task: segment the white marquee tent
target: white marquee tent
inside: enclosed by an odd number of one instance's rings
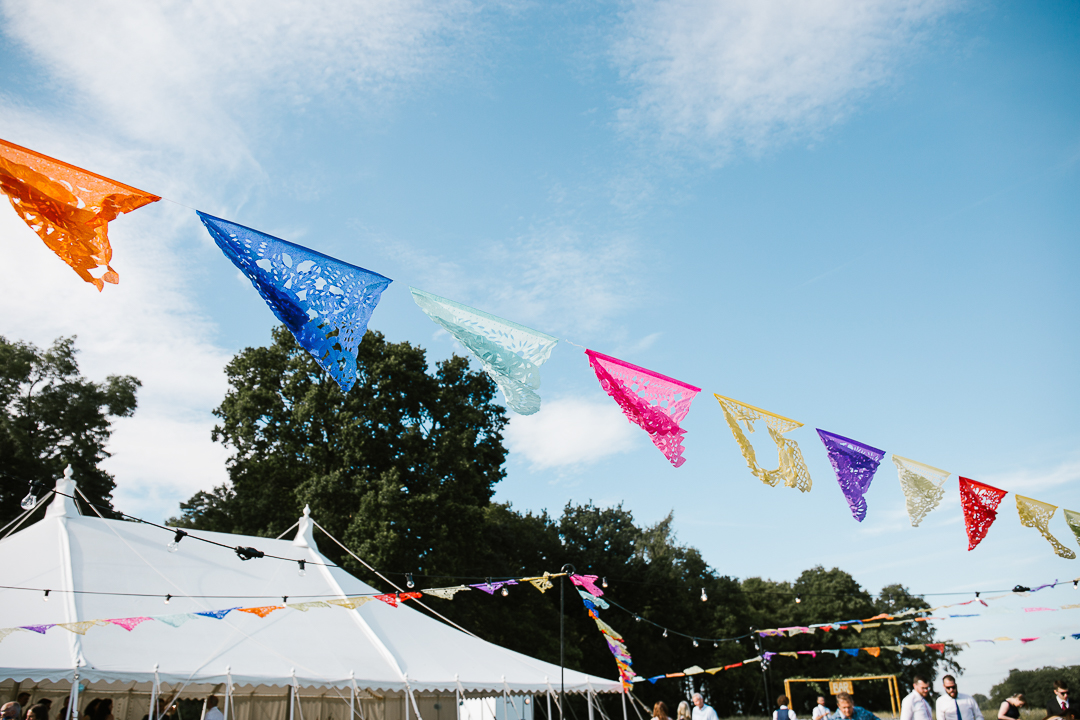
[[[134,618],[279,604],[286,595],[289,605],[264,617],[234,610],[221,619],[195,616],[176,628],[160,620],[142,622],[130,630],[115,624],[92,626],[82,634],[55,625],[43,633],[27,630],[11,631],[0,643],[0,698],[28,685],[66,697],[76,673],[84,690],[79,705],[95,694],[120,699],[113,712],[117,720],[136,720],[146,714],[151,693],[174,696],[213,692],[227,695],[233,704],[229,720],[292,718],[294,697],[301,716],[395,720],[418,712],[424,720],[452,719],[462,697],[559,693],[561,668],[476,638],[403,604],[397,608],[375,600],[353,609],[337,606],[296,607],[302,603],[373,594],[377,591],[341,569],[322,565],[329,562],[316,548],[311,518],[302,517],[294,540],[280,540],[205,532],[197,535],[231,546],[251,546],[268,554],[306,562],[305,576],[298,574],[299,563],[264,558],[242,562],[233,551],[185,537],[175,552],[168,551],[169,533],[149,525],[81,516],[70,497],[76,489],[69,477],[60,479],[44,518],[0,541],[0,586],[33,589],[0,589],[0,629],[118,618]],[[565,670],[566,693],[620,693],[619,682]],[[425,596],[425,603],[446,602]]]

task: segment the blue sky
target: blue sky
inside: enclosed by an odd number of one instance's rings
[[[677,534],[724,574],[790,579],[814,564],[843,567],[873,591],[893,581],[925,593],[1000,589],[1080,576],[1080,563],[1058,559],[1035,531],[1020,526],[1011,494],[983,545],[968,553],[953,474],[943,506],[915,529],[907,522],[895,472],[887,459],[870,490],[866,522],[852,521],[814,427],[1067,508],[1080,510],[1076,363],[1080,208],[1080,6],[1068,2],[976,4],[943,0],[542,3],[407,2],[362,4],[262,2],[80,6],[46,0],[2,3],[0,136],[169,198],[123,218],[110,229],[121,284],[98,294],[52,255],[12,213],[0,213],[6,289],[0,296],[0,333],[40,344],[77,333],[87,374],[132,373],[145,382],[136,417],[118,423],[110,461],[121,509],[157,520],[176,513],[178,501],[223,481],[226,451],[210,442],[211,411],[226,392],[221,367],[238,349],[267,342],[274,317],[198,224],[192,207],[301,243],[395,279],[370,324],[393,340],[420,343],[435,360],[460,349],[412,304],[410,284],[703,387],[686,421],[686,465],[675,471],[600,390],[580,348],[563,342],[543,369],[542,412],[510,421],[508,475],[496,496],[520,509],[559,511],[566,502],[623,503],[644,524],[674,513]],[[815,482],[810,494],[765,487],[749,474],[713,397],[715,391],[806,423],[795,433]],[[1075,662],[1078,645],[1048,641],[977,646],[962,655],[964,690],[984,692],[1011,668]],[[1079,632],[1076,610],[1031,615],[1004,612],[940,624],[942,637],[963,640]],[[1011,603],[1016,607],[1080,602],[1080,594],[1061,588]],[[764,465],[776,459],[762,428],[753,440]],[[1075,547],[1059,512],[1051,527],[1060,540]]]

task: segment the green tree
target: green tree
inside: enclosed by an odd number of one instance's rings
[[[141,382],[132,376],[108,376],[104,383],[95,383],[80,375],[76,357],[75,338],[59,338],[46,351],[26,342],[12,341],[0,337],[0,523],[7,523],[21,512],[19,502],[26,494],[31,481],[39,483],[42,497],[69,464],[73,468],[75,481],[90,501],[105,508],[102,513],[109,516],[115,484],[113,477],[99,466],[110,454],[105,449],[112,432],[111,418],[132,416],[137,405],[136,394]],[[80,507],[84,513],[93,514],[89,508]]]
[[[228,464],[230,484],[197,494],[181,506],[180,524],[195,528],[268,536],[280,534],[295,522],[306,503],[322,526],[374,566],[387,571],[435,575],[456,573],[481,536],[494,485],[503,477],[504,450],[501,433],[506,421],[502,408],[493,403],[495,385],[485,374],[469,371],[467,360],[456,356],[438,363],[430,374],[424,350],[408,343],[388,343],[380,333],[368,331],[358,349],[358,380],[346,396],[284,327],[277,327],[270,346],[242,350],[225,367],[231,389],[215,412],[220,421],[212,436],[234,450]],[[360,569],[334,547],[324,543],[323,552],[354,570]]]
[[[843,620],[865,620],[910,609],[927,609],[928,604],[899,585],[886,586],[875,599],[849,574],[837,568],[828,570],[818,566],[804,571],[793,584],[749,579],[743,583],[759,627],[797,627],[837,620],[830,630],[783,637],[770,637],[761,639],[763,649],[768,652],[815,651],[819,653],[814,659],[774,656],[768,672],[770,695],[782,693],[784,679],[790,677],[835,677],[865,675],[896,674],[902,687],[910,687],[915,673],[934,679],[938,666],[954,671],[960,670],[954,658],[959,650],[947,645],[944,652],[907,650],[898,652],[882,649],[877,658],[861,651],[854,657],[847,654],[820,654],[821,650],[832,649],[917,645],[935,642],[934,628],[927,623],[882,624],[890,618],[879,618],[865,624],[883,623],[873,628]],[[890,707],[888,689],[884,682],[869,681],[858,686],[859,703],[873,709],[885,710]],[[828,695],[828,686],[796,684],[793,688],[793,708],[797,713],[810,711],[818,694]]]
[[[1024,693],[1027,701],[1027,707],[1042,711],[1054,696],[1052,683],[1056,680],[1065,680],[1074,693],[1080,686],[1080,665],[1058,667],[1050,666],[1032,670],[1011,669],[1005,679],[991,688],[989,704],[996,709],[1006,698],[1018,693]],[[1070,708],[1075,701],[1074,697],[1070,698]]]

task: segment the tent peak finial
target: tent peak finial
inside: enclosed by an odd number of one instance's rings
[[[298,521],[297,532],[293,542],[293,546],[308,548],[315,550],[318,549],[313,537],[314,523],[310,516],[310,507],[305,505],[302,515]]]
[[[65,469],[62,476],[57,479],[55,486],[56,493],[46,512],[46,517],[77,517],[81,514],[73,500],[76,493],[76,484],[73,478],[73,469],[69,464]]]

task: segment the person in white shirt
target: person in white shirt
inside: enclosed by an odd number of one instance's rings
[[[220,709],[218,709],[218,700],[216,696],[212,695],[206,699],[206,707],[207,709],[203,720],[224,720],[224,716]]]
[[[979,707],[970,695],[959,693],[955,678],[949,674],[943,677],[943,687],[948,697],[940,697],[936,704],[936,712],[937,720],[984,720]]]
[[[823,696],[818,696],[816,704],[812,712],[812,716],[811,720],[821,720],[831,714],[831,712],[826,704],[826,698]]]
[[[772,720],[797,720],[794,712],[788,708],[789,700],[786,695],[782,695],[777,698],[778,710],[774,711],[772,715]]]
[[[901,709],[900,720],[934,720],[930,705],[926,698],[929,693],[930,686],[928,681],[920,675],[916,675],[913,680],[913,691],[904,697],[901,703]]]
[[[692,713],[692,720],[719,720],[715,711],[712,707],[705,704],[701,693],[694,693],[692,699],[694,706]]]

